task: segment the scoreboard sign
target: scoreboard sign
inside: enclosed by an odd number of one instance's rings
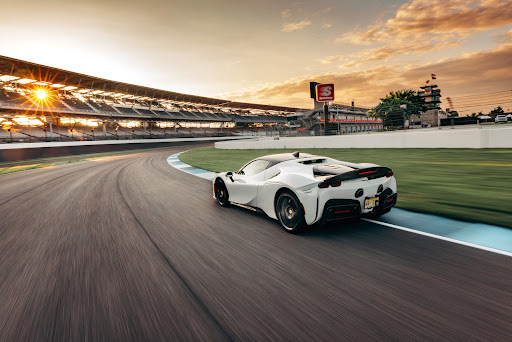
[[[315,86],[316,90],[316,101],[319,102],[327,102],[334,101],[334,84],[319,84]]]

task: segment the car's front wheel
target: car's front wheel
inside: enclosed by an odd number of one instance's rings
[[[220,205],[225,207],[230,205],[229,198],[229,194],[225,184],[221,179],[217,179],[215,182],[214,187],[215,196],[217,200]]]
[[[284,229],[288,232],[293,233],[299,233],[307,226],[305,221],[304,214],[304,210],[302,205],[297,197],[293,192],[289,191],[285,191],[280,194],[276,202],[276,213],[279,220]]]

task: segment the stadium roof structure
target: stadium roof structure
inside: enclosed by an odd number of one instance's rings
[[[223,99],[219,99],[185,94],[137,85],[109,80],[65,70],[16,59],[0,55],[0,75],[4,75],[18,77],[21,79],[29,79],[49,84],[56,84],[82,89],[100,90],[106,93],[122,93],[127,95],[148,97],[158,99],[188,102],[217,106],[224,106],[233,108],[248,109],[255,109],[271,111],[289,112],[303,110],[303,108],[298,108],[257,104],[231,101]]]

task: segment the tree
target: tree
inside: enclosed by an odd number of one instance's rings
[[[405,90],[391,91],[385,96],[378,105],[370,109],[367,116],[381,118],[385,127],[403,127],[404,123],[404,120],[408,119],[413,114],[419,114],[420,112],[425,110],[425,102],[423,97],[417,91],[410,89],[403,89]],[[406,109],[401,108],[402,105],[406,105]]]
[[[476,117],[477,115],[475,112],[471,114],[471,117]]]
[[[499,114],[504,113],[504,111],[501,106],[499,106],[495,108],[489,113],[491,114],[495,113]]]

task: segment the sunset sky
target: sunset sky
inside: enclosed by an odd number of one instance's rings
[[[266,104],[312,107],[308,85],[310,81],[336,84],[336,101],[372,106],[390,90],[420,87],[434,72],[443,96],[453,97],[455,108],[466,114],[475,110],[475,102],[512,106],[512,1],[508,0],[358,0],[317,0],[311,1],[271,0],[195,0],[185,1],[151,0],[142,1],[56,0],[40,1],[26,0],[2,2],[2,11],[0,55],[11,57],[109,79],[190,94]],[[471,94],[485,94],[474,98],[462,96]]]

